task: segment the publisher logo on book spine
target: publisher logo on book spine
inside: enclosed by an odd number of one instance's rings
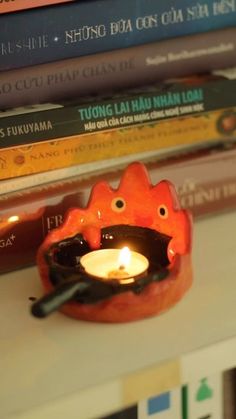
[[[14,159],[14,163],[17,165],[21,165],[24,164],[25,160],[25,157],[21,154],[17,155]]]
[[[236,133],[236,112],[233,110],[228,110],[224,112],[223,112],[221,116],[219,118],[217,122],[217,130],[221,133],[227,135],[231,135]]]

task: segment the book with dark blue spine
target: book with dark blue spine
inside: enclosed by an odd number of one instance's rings
[[[207,0],[167,0],[163,1],[151,0],[81,0],[77,2],[70,3],[38,9],[27,10],[0,16],[0,70],[5,70],[23,67],[101,52],[154,42],[159,40],[236,26],[236,0],[225,1]]]

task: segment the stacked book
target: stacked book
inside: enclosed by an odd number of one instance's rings
[[[32,2],[17,0],[0,3],[0,156],[0,221],[1,227],[0,248],[1,270],[5,271],[34,263],[36,250],[48,231],[61,223],[69,206],[86,205],[91,186],[101,177],[117,186],[123,166],[134,160],[145,161],[154,183],[166,177],[176,185],[184,207],[191,208],[196,217],[235,207],[236,177],[232,168],[235,163],[236,111],[236,98],[234,92],[236,85],[236,1],[185,0],[158,2],[154,0],[36,0]],[[34,231],[33,238],[22,245],[22,231]]]

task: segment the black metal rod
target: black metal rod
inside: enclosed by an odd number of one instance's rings
[[[65,303],[72,299],[76,294],[80,293],[84,293],[91,285],[91,283],[82,282],[74,280],[72,281],[68,281],[63,283],[59,285],[50,292],[34,303],[31,307],[31,312],[34,316],[38,318],[42,318],[46,317],[53,312],[57,310]]]
[[[125,284],[121,284],[116,280],[112,279],[108,281],[103,281],[82,276],[77,279],[71,278],[58,285],[50,292],[34,303],[31,307],[31,311],[32,315],[38,318],[43,318],[57,310],[64,304],[69,301],[74,299],[74,300],[84,304],[92,304],[111,297],[113,295],[130,291],[132,291],[137,294],[141,293],[144,287],[153,282],[158,282],[164,280],[169,274],[168,268],[163,268],[158,271],[142,276],[132,283]]]

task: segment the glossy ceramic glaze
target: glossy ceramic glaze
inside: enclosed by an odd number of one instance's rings
[[[117,189],[113,189],[106,181],[101,181],[93,186],[87,207],[70,209],[63,224],[48,235],[38,251],[37,262],[44,287],[46,292],[51,292],[58,285],[51,280],[50,270],[52,263],[52,258],[47,256],[55,253],[58,246],[66,241],[71,243],[80,236],[86,245],[86,252],[104,247],[104,230],[114,227],[118,236],[120,230],[127,228],[132,237],[134,246],[136,241],[136,233],[130,233],[137,230],[154,232],[168,238],[166,242],[165,253],[158,262],[158,266],[168,268],[169,274],[164,280],[148,284],[138,293],[130,290],[94,303],[81,303],[75,298],[60,307],[61,311],[70,316],[84,320],[108,322],[124,322],[158,314],[166,310],[179,301],[192,284],[191,256],[192,230],[192,222],[190,213],[180,207],[177,195],[174,186],[167,180],[161,180],[157,185],[152,185],[146,167],[138,161],[129,165],[124,172]],[[156,242],[145,233],[141,241],[149,241],[149,248],[156,247]],[[150,255],[150,249],[146,255],[152,260],[156,256]],[[152,263],[152,272],[156,269]],[[60,271],[60,263],[56,265]],[[66,265],[67,261],[62,262]]]

